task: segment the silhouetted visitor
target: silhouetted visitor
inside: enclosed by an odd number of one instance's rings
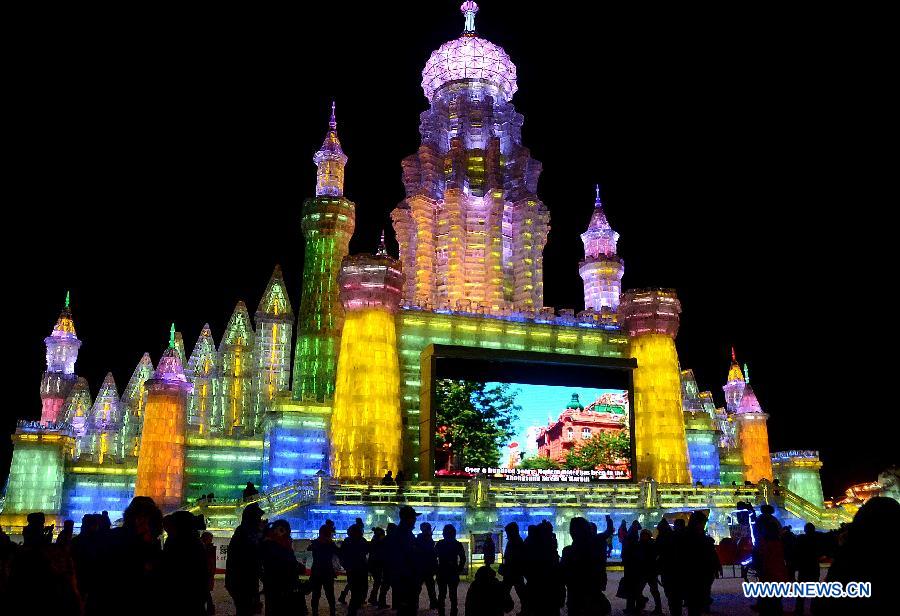
[[[350,593],[351,589],[351,583],[348,575],[345,585],[338,597],[338,602],[342,604],[346,604],[346,596]],[[364,535],[364,524],[361,518],[357,517],[355,520],[354,525],[359,527],[360,533]],[[348,537],[349,535],[349,528],[348,530]]]
[[[74,521],[70,519],[64,520],[64,525],[62,530],[57,537],[56,544],[62,547],[69,547],[73,537],[74,527]]]
[[[439,588],[438,603],[438,611],[441,616],[446,615],[446,600],[449,593],[451,615],[456,616],[458,612],[458,587],[461,573],[463,572],[466,561],[465,551],[461,543],[456,540],[456,528],[448,524],[443,527],[443,538],[436,543],[435,548],[438,560],[437,583]]]
[[[679,548],[677,555],[682,573],[681,577],[684,603],[687,608],[688,616],[698,616],[708,609],[708,597],[710,585],[716,574],[716,566],[718,562],[714,546],[705,533],[706,517],[703,513],[696,511],[691,514],[686,528],[680,535]]]
[[[419,578],[416,568],[416,554],[415,539],[413,531],[418,514],[411,506],[403,506],[398,511],[399,523],[394,531],[388,533],[386,541],[387,567],[392,593],[393,608],[398,611],[398,616],[415,616],[418,606],[418,582]]]
[[[596,552],[595,536],[587,520],[582,517],[575,517],[570,520],[569,531],[572,540],[572,544],[563,549],[560,564],[561,574],[567,588],[566,601],[569,616],[586,616],[593,613],[597,607],[594,600],[596,587],[596,570],[595,566]]]
[[[371,593],[367,602],[371,605],[378,605],[379,592],[384,582],[384,570],[385,556],[384,554],[385,530],[376,526],[373,530],[373,537],[369,545],[369,552],[368,567],[373,580]]]
[[[679,563],[680,556],[678,552],[680,547],[681,538],[681,531],[676,532],[664,517],[657,525],[658,534],[656,539],[657,567],[666,597],[670,614],[681,614],[682,610],[684,593],[683,588],[683,571]]]
[[[335,612],[335,604],[334,583],[336,575],[333,562],[339,551],[333,540],[333,528],[324,523],[319,529],[318,537],[310,543],[309,550],[312,554],[313,559],[309,581],[312,593],[311,601],[312,613],[317,616],[321,595],[324,594],[329,606],[329,613],[334,616]]]
[[[416,539],[416,554],[417,568],[419,575],[419,589],[417,597],[421,594],[421,589],[424,585],[429,601],[429,609],[437,609],[438,604],[434,577],[437,571],[437,557],[432,527],[428,522],[420,524],[420,533]]]
[[[339,555],[342,565],[347,574],[348,584],[350,588],[350,600],[347,612],[349,616],[355,615],[366,599],[368,588],[368,572],[367,557],[369,550],[369,544],[363,535],[363,528],[361,524],[354,524],[348,528],[347,537],[340,546]]]
[[[215,608],[213,599],[211,594],[214,589],[216,568],[217,561],[216,548],[213,542],[213,534],[207,531],[203,531],[200,538],[203,545],[206,559],[207,571],[207,587],[206,612],[209,616],[215,613]]]
[[[255,486],[253,482],[247,482],[246,486],[242,492],[242,499],[245,501],[250,499],[259,494],[258,490]]]
[[[640,611],[648,600],[642,595],[642,577],[640,551],[639,545],[641,528],[638,521],[634,520],[626,532],[622,532],[623,525],[619,530],[619,539],[622,545],[621,557],[623,568],[623,575],[617,593],[618,597],[626,599],[626,607],[624,612],[628,614]]]
[[[262,539],[263,521],[262,523],[263,512],[257,503],[252,503],[243,509],[241,523],[235,531],[229,543],[226,560],[225,586],[234,601],[237,616],[253,616],[255,611],[259,595],[260,554],[260,543]]]
[[[813,614],[849,614],[853,616],[862,616],[897,613],[900,602],[900,561],[897,557],[900,548],[900,502],[888,497],[873,497],[860,507],[846,531],[846,537],[839,547],[825,578],[825,582],[839,582],[845,585],[852,581],[871,583],[871,598],[844,598],[814,599],[813,604]]]
[[[92,604],[93,594],[97,581],[96,577],[100,566],[98,561],[102,539],[99,529],[99,514],[86,514],[82,517],[80,533],[72,538],[70,551],[75,569],[77,585],[82,600],[89,608]]]
[[[654,602],[653,614],[662,614],[662,606],[658,583],[658,557],[657,548],[651,530],[643,529],[640,533],[638,545],[638,569],[640,578],[638,595],[643,598],[643,588],[648,587]]]
[[[381,480],[381,484],[386,486],[395,484],[392,471],[388,470]]]
[[[72,562],[68,548],[52,544],[53,525],[44,526],[46,519],[43,513],[35,512],[27,516],[28,525],[23,530],[23,545],[17,549],[10,565],[6,599],[2,606],[4,614],[26,614],[47,613],[56,616],[79,616],[81,608]]]
[[[591,523],[592,542],[594,546],[594,572],[595,600],[597,604],[597,611],[602,614],[609,613],[611,606],[604,592],[607,588],[607,559],[611,550],[611,538],[615,531],[613,519],[607,514],[605,518],[606,527],[602,533],[598,533],[596,524]]]
[[[793,566],[792,575],[796,575],[797,582],[818,582],[820,577],[820,559],[822,555],[822,545],[815,527],[811,522],[804,525],[804,534],[797,537],[794,545],[792,562]],[[803,597],[796,599],[795,608],[795,614],[803,614],[805,610]]]
[[[396,540],[395,536],[398,532],[398,526],[393,523],[388,523],[386,527],[386,535],[381,550],[383,557],[383,570],[381,587],[378,594],[378,605],[379,609],[383,609],[387,606],[386,599],[387,593],[392,587],[391,569],[393,565],[393,560],[391,550],[391,546]]]
[[[477,570],[473,581],[470,586],[465,599],[465,616],[500,616],[512,610],[514,606],[513,601],[501,582],[497,578],[492,568],[486,565]]]
[[[168,534],[163,550],[160,572],[160,591],[164,607],[164,613],[174,615],[195,616],[205,614],[208,589],[208,572],[205,549],[199,537],[199,519],[187,511],[177,511],[169,516]]]
[[[263,589],[265,600],[265,616],[293,616],[306,613],[306,606],[303,594],[300,590],[299,567],[292,545],[290,524],[285,520],[281,519],[270,523],[266,538],[260,543]]]
[[[406,477],[404,472],[401,468],[396,474],[395,483],[398,485],[406,481]]]
[[[525,581],[524,580],[526,561],[525,547],[518,526],[515,522],[511,522],[505,526],[506,540],[503,560],[498,571],[503,577],[503,586],[507,596],[511,596],[511,592],[514,587],[523,611],[525,611],[526,595]]]
[[[120,616],[124,611],[130,614],[153,615],[166,612],[162,603],[162,594],[160,589],[162,550],[159,539],[162,532],[162,514],[151,497],[135,496],[124,512],[122,527],[112,529],[107,532],[102,531],[103,517],[99,515],[98,522],[102,539],[97,561],[99,565],[92,599],[88,604],[87,615]]]
[[[496,546],[491,534],[487,534],[483,544],[483,558],[485,566],[492,566],[496,561]]]
[[[111,520],[109,516],[108,511],[105,510],[101,512],[98,522],[99,529],[102,535],[103,534],[109,531],[112,527]]]
[[[529,615],[552,616],[558,614],[565,600],[565,588],[560,573],[560,561],[557,549],[557,544],[552,525],[545,520],[537,525],[529,527],[528,536],[525,540],[526,556],[527,607]]]

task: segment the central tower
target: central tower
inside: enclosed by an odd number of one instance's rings
[[[473,23],[478,4],[469,0],[460,7],[465,16],[465,30],[459,38],[446,42],[430,56],[423,72],[422,86],[430,108],[420,115],[420,150],[402,161],[406,198],[391,212],[405,278],[403,301],[424,307],[455,308],[460,300],[470,300],[472,305],[492,312],[505,309],[538,310],[543,306],[542,254],[549,230],[549,212],[536,195],[541,166],[521,143],[522,118],[510,101],[516,90],[516,67],[503,49],[476,34]]]

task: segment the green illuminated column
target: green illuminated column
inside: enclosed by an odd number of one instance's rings
[[[341,149],[336,130],[333,105],[332,116],[324,143],[314,158],[317,168],[316,197],[305,201],[303,205],[302,226],[305,239],[305,254],[301,301],[298,314],[292,390],[294,399],[310,402],[333,399],[337,358],[344,315],[338,292],[338,281],[342,259],[349,253],[349,242],[355,226],[355,205],[343,196],[344,168],[348,159]]]

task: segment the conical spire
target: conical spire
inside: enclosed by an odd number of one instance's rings
[[[65,422],[71,424],[75,430],[76,436],[80,437],[84,435],[87,416],[89,415],[92,403],[89,387],[86,379],[78,377],[73,387],[69,393],[64,403],[62,415]]]
[[[153,363],[149,353],[144,353],[138,363],[123,392],[122,398],[122,402],[127,403],[141,395],[142,387],[145,381],[153,375],[154,369]]]
[[[121,419],[119,395],[113,375],[110,371],[106,376],[101,386],[90,412],[90,419],[92,428],[97,429],[101,429],[111,425],[117,424]]]
[[[209,324],[204,324],[197,341],[187,362],[186,369],[186,373],[192,378],[199,376],[210,376],[214,372],[216,357],[216,350],[214,341]]]
[[[742,414],[753,413],[764,413],[756,395],[749,383],[745,385],[741,399],[736,412]]]
[[[252,346],[254,332],[246,306],[243,301],[238,301],[226,327],[220,346],[224,345],[243,346]]]
[[[77,338],[70,305],[70,293],[68,290],[65,297],[64,306],[50,335],[55,338]]]
[[[348,158],[343,151],[337,133],[337,124],[335,112],[335,104],[332,100],[331,114],[329,122],[329,128],[321,147],[315,154],[313,159],[318,169],[317,173],[316,196],[343,196],[344,170]]]
[[[732,362],[729,369],[727,380],[727,382],[746,382],[745,377],[741,370],[741,368],[736,359],[736,355],[734,347],[732,345],[731,352]]]
[[[389,256],[386,248],[385,233],[383,229],[381,234],[378,248],[376,252],[376,256]]]
[[[292,321],[293,313],[280,265],[276,265],[274,269],[255,314],[257,323],[263,317],[277,317],[286,321]]]

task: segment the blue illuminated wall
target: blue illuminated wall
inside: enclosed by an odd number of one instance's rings
[[[718,436],[711,418],[704,413],[699,413],[692,417],[690,413],[685,413],[685,423],[688,454],[691,473],[694,482],[699,481],[706,485],[718,485],[720,481],[720,464],[718,446]]]
[[[264,423],[265,430],[262,472],[262,484],[265,490],[299,479],[308,479],[313,477],[320,471],[328,472],[328,429],[331,407],[325,405],[303,404],[287,399],[279,399],[274,406],[275,410],[267,414]]]
[[[134,495],[136,467],[123,464],[77,464],[68,468],[63,485],[63,500],[61,513],[64,518],[74,520],[77,526],[85,514],[98,513],[106,510],[113,524],[122,517],[122,513]]]

